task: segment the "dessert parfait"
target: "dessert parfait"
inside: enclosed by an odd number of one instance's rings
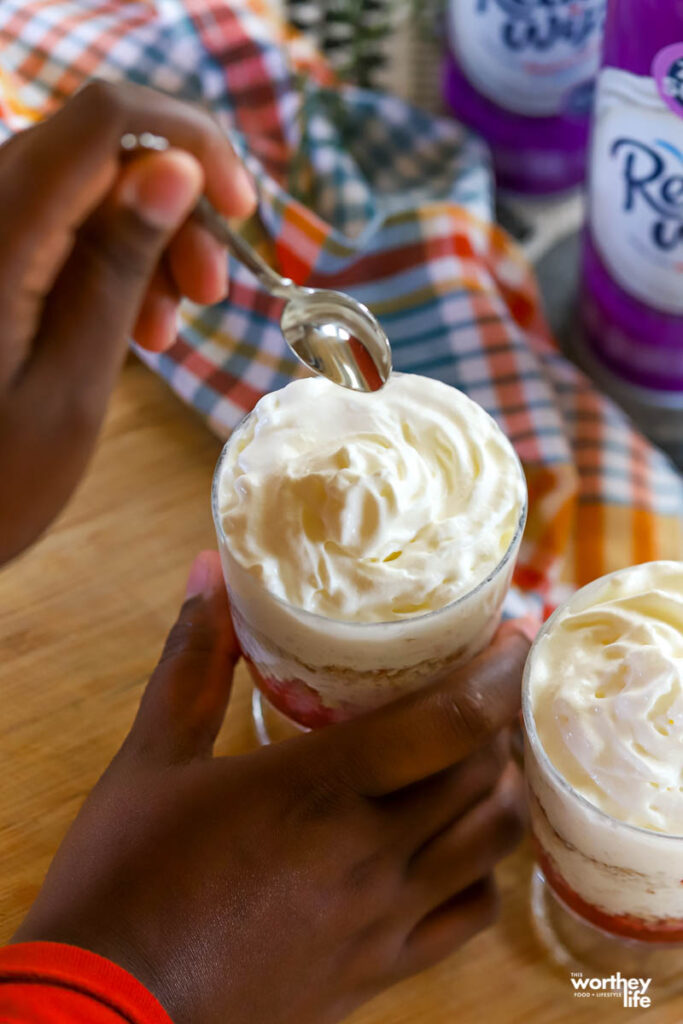
[[[256,684],[277,710],[304,727],[316,727],[351,717],[436,680],[483,650],[495,632],[520,544],[526,512],[526,486],[520,464],[509,442],[488,414],[456,389],[431,379],[395,373],[381,391],[365,395],[345,390],[321,378],[302,379],[264,397],[227,442],[216,469],[212,505],[236,632]]]
[[[533,833],[545,883],[572,913],[601,932],[642,944],[675,944],[683,942],[683,562],[653,562],[612,574],[582,589],[552,616],[534,643],[526,668],[523,699],[527,738],[526,763]]]

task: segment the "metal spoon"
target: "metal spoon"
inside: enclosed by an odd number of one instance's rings
[[[252,273],[271,294],[286,300],[280,323],[285,340],[298,359],[313,372],[343,387],[362,392],[372,392],[380,389],[389,378],[392,367],[390,343],[381,326],[367,307],[349,296],[337,291],[302,287],[275,272],[246,241],[231,228],[227,220],[218,213],[206,197],[201,197],[192,215]],[[130,134],[123,137],[121,144],[123,149],[129,151],[138,148],[161,150],[168,146],[167,140],[148,132],[139,136]]]
[[[390,344],[384,331],[367,307],[349,296],[337,291],[302,287],[276,273],[245,240],[233,230],[206,198],[202,197],[196,206],[194,216],[219,242],[227,247],[257,278],[270,293],[286,300],[280,323],[283,334],[290,348],[303,364],[316,373],[343,387],[362,392],[376,391],[386,383],[392,369]]]

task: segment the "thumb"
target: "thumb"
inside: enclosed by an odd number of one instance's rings
[[[76,234],[72,251],[45,305],[38,341],[43,333],[48,344],[36,344],[32,372],[48,381],[67,380],[76,396],[85,392],[103,410],[147,289],[165,247],[191,211],[203,187],[203,171],[195,158],[181,150],[170,149],[162,153],[145,153],[126,164],[106,201],[97,209]]]
[[[6,411],[7,424],[23,439],[21,445],[8,443],[13,431],[7,429],[2,458],[5,478],[22,486],[8,487],[9,492],[22,497],[23,505],[18,514],[22,527],[4,554],[12,554],[35,538],[64,504],[82,474],[97,435],[143,296],[168,238],[190,210],[202,186],[203,173],[195,158],[181,151],[173,150],[143,156],[126,166],[109,197],[74,237],[72,250],[54,286],[43,305],[40,326],[26,370],[19,375]]]
[[[138,713],[126,745],[167,762],[177,762],[210,756],[229,700],[234,666],[240,654],[234,632],[218,554],[213,551],[204,551],[194,561],[188,581],[185,602],[167,640],[159,663],[144,693]]]

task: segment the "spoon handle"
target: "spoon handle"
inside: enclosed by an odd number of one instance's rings
[[[263,259],[241,236],[231,228],[227,220],[217,212],[206,196],[202,196],[197,203],[192,215],[194,219],[209,231],[217,241],[228,248],[237,259],[250,270],[269,292],[280,297],[287,297],[295,286],[291,280],[283,277],[275,271]]]

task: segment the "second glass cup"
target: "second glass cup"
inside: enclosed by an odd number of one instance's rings
[[[554,963],[575,975],[649,979],[658,996],[666,996],[683,988],[683,835],[667,832],[666,821],[646,827],[623,820],[587,798],[586,794],[643,816],[643,790],[661,807],[676,807],[678,788],[655,779],[674,773],[676,749],[676,704],[680,688],[675,676],[680,640],[674,640],[681,625],[680,590],[683,581],[683,564],[655,561],[616,572],[584,587],[558,608],[538,634],[526,664],[522,695],[526,737],[525,761],[531,823],[537,862],[531,886],[531,912],[536,933]],[[535,702],[547,698],[539,682],[553,687],[552,715],[546,706],[541,720]],[[575,785],[564,776],[549,754],[548,742],[555,758],[561,756],[574,773]],[[579,661],[581,650],[589,652],[591,676],[585,677],[586,659]]]

